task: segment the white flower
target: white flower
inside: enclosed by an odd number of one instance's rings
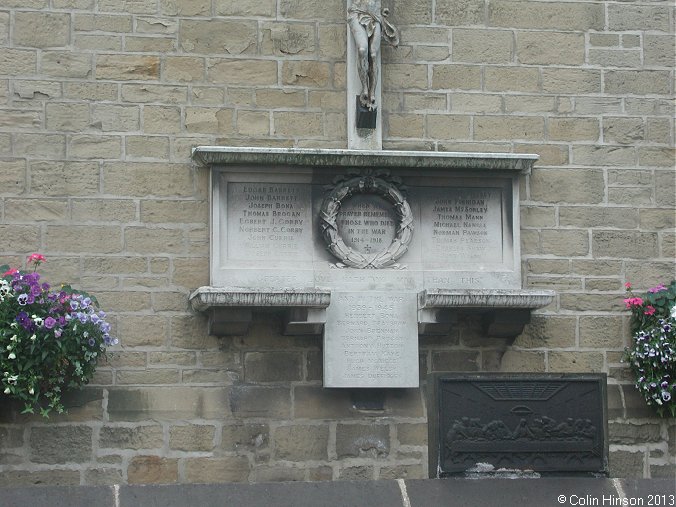
[[[673,306],[670,313],[671,318],[676,319],[676,305]]]
[[[34,389],[35,388],[31,387],[28,392],[29,392],[29,394],[33,395],[34,393]]]
[[[36,340],[36,336],[34,333],[30,338],[31,341],[35,341]]]
[[[16,359],[16,354],[13,352],[12,352],[8,355],[8,359],[13,360],[11,359]]]
[[[8,386],[6,389],[5,387],[4,394],[10,394],[11,392],[10,388]]]
[[[17,341],[17,335],[12,335],[14,336],[10,337],[10,341]]]

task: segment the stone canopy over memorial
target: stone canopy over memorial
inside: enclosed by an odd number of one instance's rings
[[[418,387],[418,334],[447,333],[458,309],[483,313],[487,335],[514,337],[528,320],[531,309],[547,305],[553,295],[548,291],[521,291],[519,240],[519,176],[530,171],[535,155],[394,152],[380,151],[270,149],[205,147],[195,149],[194,159],[211,167],[211,286],[199,288],[191,297],[194,309],[210,312],[211,331],[215,334],[244,334],[255,308],[279,308],[285,311],[287,333],[324,335],[324,387]]]

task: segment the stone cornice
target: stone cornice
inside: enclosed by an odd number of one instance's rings
[[[451,152],[409,151],[326,149],[268,148],[248,147],[200,146],[193,149],[192,158],[203,165],[271,165],[325,167],[362,167],[461,170],[506,171],[529,174],[539,155],[528,154]]]

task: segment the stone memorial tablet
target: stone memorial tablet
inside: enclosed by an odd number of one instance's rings
[[[520,289],[518,173],[531,167],[533,156],[502,154],[481,155],[405,152],[366,153],[347,150],[295,150],[213,147],[204,150],[202,159],[211,165],[211,286],[195,292],[193,306],[211,312],[210,329],[222,333],[245,329],[256,305],[284,307],[285,332],[311,334],[324,330],[324,386],[329,387],[418,387],[418,332],[442,332],[449,321],[446,315],[456,300],[474,311],[481,298],[457,298],[447,289],[472,290],[476,295],[487,289],[497,291],[521,312],[515,325],[503,316],[483,320],[493,332],[508,336],[528,319],[518,296],[508,292]],[[420,293],[445,296],[418,299]],[[248,307],[245,313],[235,311],[237,306]]]
[[[332,295],[332,301],[327,312],[327,323],[325,327],[324,358],[324,387],[418,387],[418,341],[415,302],[411,299],[412,293],[396,292],[337,292]]]

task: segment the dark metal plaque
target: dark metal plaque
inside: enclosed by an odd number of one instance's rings
[[[495,374],[491,373],[471,374],[438,373],[431,375],[427,382],[430,393],[428,407],[430,477],[441,477],[464,473],[472,469],[503,469],[562,475],[607,474],[608,462],[606,395],[606,374]]]

